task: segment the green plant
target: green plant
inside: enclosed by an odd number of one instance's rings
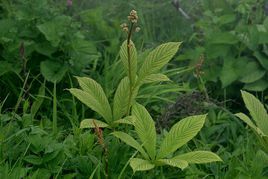
[[[127,119],[123,119],[124,117],[129,115],[129,111],[137,96],[139,90],[142,85],[154,82],[169,81],[169,78],[165,75],[158,72],[162,67],[167,64],[176,53],[181,43],[177,42],[171,42],[160,45],[148,54],[144,62],[143,61],[138,70],[137,52],[134,43],[130,40],[134,32],[139,30],[137,23],[138,17],[136,11],[132,10],[129,17],[130,25],[122,24],[123,30],[127,32],[127,40],[122,45],[119,52],[121,61],[127,76],[121,80],[115,92],[113,100],[113,106],[111,106],[101,85],[92,79],[85,77],[77,77],[78,83],[82,89],[72,88],[68,90],[81,101],[94,111],[98,113],[105,121],[107,123],[94,119],[86,119],[81,122],[81,128],[94,128],[93,120],[100,127],[113,127],[120,123],[130,123]]]
[[[201,17],[195,23],[196,31],[189,41],[194,46],[194,50],[188,50],[178,58],[181,59],[191,59],[190,65],[198,64],[198,59],[201,54],[205,55],[204,65],[203,66],[204,74],[203,76],[204,82],[220,82],[222,88],[234,89],[232,90],[237,92],[237,85],[247,90],[256,91],[264,91],[268,87],[266,79],[267,79],[267,64],[266,59],[268,55],[267,47],[268,19],[263,8],[265,3],[265,0],[254,1],[256,0],[236,1],[229,1],[221,0],[217,1],[207,0],[201,0],[199,3],[199,7],[202,12]]]
[[[143,106],[139,104],[135,104],[133,107],[132,112],[133,125],[141,143],[140,143],[128,134],[123,132],[113,132],[112,134],[120,139],[127,144],[139,151],[142,157],[143,158],[130,158],[130,165],[134,171],[143,171],[152,169],[157,166],[169,165],[175,167],[182,169],[186,168],[188,164],[201,163],[205,163],[217,161],[223,161],[217,155],[211,152],[205,151],[195,151],[187,153],[174,156],[174,154],[177,150],[179,148],[184,145],[190,140],[199,132],[203,125],[206,119],[206,115],[193,116],[183,119],[174,125],[171,129],[165,136],[160,145],[158,151],[156,147],[157,136],[155,128],[154,122],[147,110]]]
[[[245,103],[246,107],[249,111],[252,118],[252,120],[246,115],[242,113],[237,113],[236,116],[238,117],[248,125],[254,132],[259,140],[261,145],[266,152],[268,152],[268,115],[266,110],[262,103],[254,96],[251,94],[245,91],[241,91],[243,99]]]

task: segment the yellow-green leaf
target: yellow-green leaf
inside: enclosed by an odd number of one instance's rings
[[[169,165],[175,167],[177,167],[183,170],[184,169],[187,167],[188,167],[188,165],[187,161],[182,160],[178,159],[170,158],[172,159],[160,159],[156,161],[159,162],[162,164]]]
[[[170,80],[166,75],[159,73],[157,74],[153,74],[149,75],[144,79],[143,83],[147,84],[146,83],[161,82],[166,81],[170,81]]]
[[[167,157],[170,154],[174,152],[180,147],[185,144],[195,136],[200,131],[204,124],[206,117],[206,115],[198,115],[196,116],[192,116],[185,118],[181,120],[173,126],[169,132],[165,137],[162,143],[161,144],[160,149],[157,155],[157,158],[160,159]]]
[[[129,46],[129,51],[130,55],[128,57],[128,50],[127,41],[124,41],[120,49],[120,58],[123,64],[125,71],[128,76],[130,75],[132,81],[134,82],[136,77],[137,67],[137,52],[134,44],[131,40]],[[130,73],[129,75],[129,71],[130,69]],[[131,59],[128,59],[129,58]]]
[[[126,124],[133,125],[134,121],[134,118],[132,116],[129,116],[125,117],[125,118],[114,121],[114,123],[122,124]]]
[[[144,171],[153,169],[156,166],[150,162],[150,161],[137,158],[132,158],[130,161],[130,165],[132,168],[134,172],[139,171]]]
[[[249,117],[242,113],[236,113],[238,114],[234,114],[241,119],[243,121],[250,127],[258,134],[262,136],[264,136],[264,133],[251,121]]]
[[[139,104],[135,104],[133,107],[132,112],[132,116],[134,117],[135,121],[134,120],[135,131],[136,131],[144,146],[144,147],[152,160],[156,159],[155,158],[156,150],[156,134],[155,125],[153,120],[147,110],[143,106]]]
[[[96,127],[95,125],[96,123],[97,127],[98,127],[103,128],[105,128],[109,126],[108,124],[99,120],[93,119],[86,119],[82,120],[80,124],[80,128],[94,128]]]
[[[268,135],[268,115],[263,105],[256,97],[249,93],[245,91],[241,91],[243,99],[247,108],[249,111],[252,118],[256,123],[258,128],[266,135]]]
[[[149,159],[148,155],[147,154],[142,147],[134,138],[127,134],[123,132],[119,132],[115,131],[117,132],[112,132],[113,135],[121,140],[130,146],[134,148],[140,152],[144,158]]]
[[[219,156],[214,153],[207,151],[193,151],[195,152],[191,152],[184,154],[183,154],[173,157],[173,159],[182,160],[187,161],[189,164],[192,163],[196,164],[207,163],[219,161],[223,161],[222,160]]]
[[[89,98],[94,99],[94,103],[93,103],[89,106],[89,100],[87,100],[87,103],[88,104],[84,103],[87,105],[91,108],[92,108],[93,104],[95,106],[93,107],[98,109],[98,111],[94,110],[97,112],[108,122],[108,121],[111,122],[112,120],[112,113],[110,105],[106,96],[101,86],[94,80],[90,78],[84,77],[77,77],[79,84],[83,91],[87,93],[87,94],[92,97]],[[86,99],[85,99],[81,102],[86,101]]]
[[[170,61],[173,56],[175,55],[178,50],[181,43],[179,42],[170,42],[161,45],[156,48],[151,52],[149,54],[142,65],[139,71],[138,76],[138,83],[143,83],[144,79],[149,75],[156,73],[159,70]]]
[[[126,76],[125,78],[123,78],[119,84],[115,93],[113,106],[113,110],[114,120],[117,120],[121,118],[126,114],[128,109],[129,95],[129,80]]]

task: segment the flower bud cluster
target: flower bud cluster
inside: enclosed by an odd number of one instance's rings
[[[136,26],[137,22],[138,22],[138,18],[137,11],[133,10],[132,9],[128,17],[129,22],[130,20],[131,26],[131,32],[133,27],[133,30],[135,30],[135,32],[139,32],[140,31],[140,27]],[[129,25],[126,23],[121,24],[120,26],[124,32],[129,33],[130,29],[129,30]]]
[[[124,32],[128,32],[129,28],[128,30],[128,26],[127,23],[124,23],[120,25],[120,26]]]
[[[133,10],[132,10],[129,15],[128,18],[128,20],[132,22],[133,23],[137,23],[138,19],[137,11]]]

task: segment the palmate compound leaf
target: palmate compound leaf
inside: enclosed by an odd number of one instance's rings
[[[139,171],[144,171],[153,169],[156,166],[150,162],[151,161],[141,159],[139,158],[132,158],[130,161],[130,165],[132,168],[134,172]]]
[[[85,92],[92,98],[94,98],[94,103],[89,101],[89,100],[84,99],[83,101],[80,99],[82,102],[86,100],[87,102],[88,103],[84,103],[94,110],[92,107],[93,105],[94,107],[95,108],[99,110],[95,112],[98,112],[107,122],[111,122],[112,120],[112,113],[110,105],[106,96],[100,84],[99,84],[94,80],[90,78],[84,77],[76,77],[80,86],[84,92]]]
[[[108,124],[99,120],[93,119],[86,119],[82,120],[80,124],[80,128],[95,128],[96,126],[101,128],[105,128],[109,126]]]
[[[192,152],[191,152],[179,155],[172,158],[172,159],[177,160],[181,160],[185,161],[190,164],[196,164],[207,163],[219,161],[223,161],[222,160],[219,156],[212,152],[206,151],[194,151]]]
[[[139,71],[138,76],[138,83],[142,84],[147,76],[155,73],[159,70],[170,61],[173,56],[175,55],[178,50],[181,43],[179,42],[168,42],[170,43],[166,43],[159,46],[151,52],[149,54],[142,65]]]
[[[132,111],[132,115],[134,118],[134,122],[135,130],[139,137],[143,145],[151,159],[153,160],[155,159],[156,149],[156,131],[154,122],[150,115],[146,109],[146,108],[141,105],[136,103],[137,104],[133,105]]]
[[[258,128],[266,135],[268,135],[268,115],[263,105],[256,97],[249,93],[245,91],[241,91],[243,99],[247,108],[249,111],[252,118],[256,123]]]
[[[180,147],[185,144],[195,136],[200,131],[204,124],[206,117],[206,115],[198,115],[196,116],[191,116],[183,119],[174,125],[169,132],[165,137],[161,144],[160,149],[157,155],[157,159],[161,159],[166,157],[170,154],[174,152]]]
[[[135,81],[137,69],[137,52],[134,44],[131,40],[130,43],[130,61],[130,65],[129,63],[128,56],[127,39],[126,42],[125,40],[121,46],[119,54],[120,54],[120,58],[123,64],[126,73],[129,77],[129,64],[130,66],[131,80],[134,81]]]
[[[142,147],[134,138],[127,134],[123,132],[119,132],[115,131],[117,132],[112,132],[112,136],[113,135],[118,138],[124,142],[128,145],[134,148],[140,152],[145,159],[149,159],[149,158],[147,154]]]

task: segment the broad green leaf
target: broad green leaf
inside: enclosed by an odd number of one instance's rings
[[[129,97],[130,92],[129,87],[129,80],[126,76],[125,78],[123,78],[119,84],[115,94],[114,99],[113,110],[114,120],[117,120],[121,118],[125,115],[126,115],[128,109],[128,105],[131,107],[138,93],[139,88],[138,86],[133,89],[132,92],[132,96],[130,100]],[[128,104],[129,102],[131,104]]]
[[[126,72],[126,74],[131,76],[131,80],[134,82],[136,77],[137,67],[137,52],[134,44],[131,40],[130,42],[130,46],[129,51],[130,55],[128,57],[128,50],[127,41],[124,41],[120,49],[120,58],[122,62]],[[130,69],[130,73],[129,75],[129,71]],[[131,59],[128,59],[129,58]]]
[[[37,27],[41,33],[43,33],[46,39],[50,42],[51,42],[52,46],[56,47],[58,46],[60,42],[62,37],[67,30],[71,22],[71,18],[67,16],[61,15],[63,16],[58,16],[52,20],[50,21],[48,21],[43,24],[38,25]]]
[[[166,75],[158,73],[159,74],[154,74],[148,75],[144,80],[145,85],[146,83],[161,82],[166,81],[170,81],[170,80]]]
[[[170,158],[172,159],[160,159],[156,161],[161,163],[159,164],[171,165],[169,166],[177,167],[183,170],[184,169],[187,167],[188,167],[188,165],[187,161],[174,158]]]
[[[87,92],[89,94],[93,97],[94,97],[98,104],[102,109],[102,115],[106,121],[112,121],[112,113],[110,105],[106,96],[101,86],[94,80],[90,78],[84,77],[77,77],[79,84],[83,91]]]
[[[139,171],[144,171],[153,169],[156,166],[149,161],[137,158],[132,158],[130,161],[130,165],[132,168],[134,172]]]
[[[236,81],[239,77],[235,70],[236,68],[234,64],[235,60],[236,59],[228,58],[228,57],[224,59],[224,64],[222,70],[220,74],[220,79],[222,83],[222,87],[224,88],[232,83],[232,82]]]
[[[113,135],[118,138],[124,142],[128,145],[134,148],[140,152],[145,159],[149,159],[149,158],[147,154],[142,147],[134,138],[127,134],[123,132],[112,132]]]
[[[96,123],[97,127],[98,127],[103,128],[105,128],[109,126],[108,124],[99,120],[93,119],[86,119],[82,120],[80,124],[80,128],[94,128],[96,127],[95,125]]]
[[[9,37],[11,37],[12,33],[14,35],[12,32],[12,31],[15,32],[13,31],[17,29],[15,28],[19,26],[15,23],[17,22],[15,21],[11,18],[1,18],[0,23],[0,41],[1,43],[2,39]]]
[[[148,154],[153,161],[155,159],[156,149],[156,131],[154,122],[147,110],[143,106],[139,104],[135,104],[133,107],[132,112],[132,114],[135,120],[134,122],[135,130],[136,131]]]
[[[170,61],[173,56],[175,55],[178,50],[181,43],[179,42],[168,42],[170,43],[166,43],[159,46],[151,52],[149,54],[142,65],[139,71],[138,76],[138,83],[142,84],[147,76],[157,72],[159,70]]]
[[[189,164],[193,163],[196,164],[207,163],[219,161],[223,161],[222,160],[219,156],[214,153],[207,151],[193,151],[195,152],[191,152],[184,154],[179,155],[174,157],[173,159],[183,160],[188,162]]]
[[[209,40],[209,43],[212,44],[229,44],[227,45],[235,44],[239,42],[236,36],[229,32],[217,32],[219,33],[214,33]]]
[[[268,61],[267,56],[265,56],[258,51],[256,51],[255,50],[254,55],[257,59],[261,65],[261,66],[267,70],[268,70]]]
[[[262,78],[266,73],[266,71],[262,70],[254,70],[253,72],[248,75],[247,75],[243,77],[238,81],[240,81],[244,83],[252,83]]]
[[[265,70],[261,69],[258,63],[254,61],[248,61],[245,66],[243,66],[242,70],[243,70],[242,74],[240,75],[242,75],[240,79],[241,82],[246,83],[251,83],[256,81],[262,78],[265,74],[266,73]]]
[[[250,127],[254,130],[255,130],[256,133],[262,136],[265,134],[251,121],[249,117],[242,113],[236,113],[238,114],[234,114],[241,119],[243,121]]]
[[[44,160],[40,157],[35,155],[30,155],[26,156],[23,158],[26,162],[36,165],[41,165],[43,161]]]
[[[134,118],[131,116],[126,116],[125,118],[114,121],[114,123],[125,124],[133,125],[134,121]]]
[[[60,63],[56,61],[45,60],[47,61],[42,61],[40,65],[40,69],[41,73],[47,81],[53,82],[53,83],[61,81],[68,69],[67,65],[65,64]]]
[[[220,62],[213,60],[216,58],[226,58],[230,54],[231,46],[227,44],[215,44],[209,43],[210,41],[209,39],[207,44],[205,44],[206,61],[207,64],[209,62],[210,65],[218,64]],[[213,66],[210,68],[214,68],[217,66]]]
[[[218,18],[218,22],[222,25],[234,22],[236,19],[236,14],[227,14],[223,15]]]
[[[0,76],[1,76],[8,72],[13,72],[17,74],[20,74],[18,73],[22,70],[21,69],[20,65],[16,65],[9,63],[6,61],[0,61]]]
[[[46,163],[51,161],[57,157],[59,155],[60,151],[59,149],[52,152],[46,153],[42,156],[43,163]]]
[[[72,42],[72,47],[75,53],[82,53],[90,55],[98,53],[97,52],[96,46],[91,42],[80,38],[75,38]]]
[[[93,110],[101,115],[108,123],[112,121],[108,120],[110,119],[110,116],[107,116],[107,111],[104,110],[103,106],[96,98],[96,96],[90,94],[84,91],[79,89],[72,88],[68,90],[83,103]]]
[[[268,84],[266,79],[263,78],[259,80],[252,83],[248,83],[244,85],[243,89],[249,90],[252,91],[257,91],[261,92],[267,89],[268,88]]]
[[[174,152],[180,147],[185,144],[195,136],[200,131],[204,124],[206,117],[206,115],[198,115],[196,116],[191,116],[183,119],[177,123],[172,127],[170,131],[165,137],[162,143],[161,144],[157,157],[159,159],[167,157],[168,155]]]
[[[36,44],[35,45],[34,50],[39,53],[48,57],[53,58],[52,55],[56,50],[57,52],[57,48],[53,47],[50,43],[51,42],[45,41],[41,41],[43,42],[40,42]]]
[[[261,129],[265,135],[268,135],[268,115],[263,105],[256,97],[249,93],[245,91],[241,91],[243,99],[248,110],[249,110],[250,114],[255,122],[256,122],[257,126],[257,127]]]
[[[113,111],[114,120],[117,120],[123,117],[127,112],[129,97],[129,79],[126,77],[122,79],[118,86],[117,90],[116,90],[114,98]]]

